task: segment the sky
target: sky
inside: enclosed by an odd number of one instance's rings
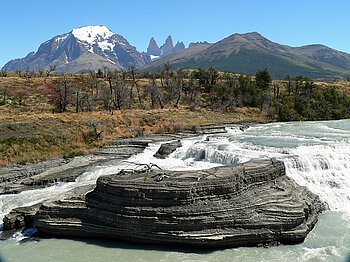
[[[142,0],[93,0],[62,0],[56,1],[0,0],[0,68],[7,62],[13,59],[25,57],[30,51],[36,51],[42,43],[58,35],[70,32],[74,28],[90,25],[105,25],[114,32],[123,36],[139,51],[146,51],[150,38],[155,37],[159,46],[163,44],[168,35],[172,35],[174,42],[182,41],[187,45],[191,42],[206,41],[214,43],[235,33],[258,32],[273,42],[293,46],[299,46],[311,44],[322,44],[338,50],[350,53],[350,21],[349,17],[350,1],[346,0],[319,1],[309,0],[280,1],[274,0],[179,0],[174,1]]]

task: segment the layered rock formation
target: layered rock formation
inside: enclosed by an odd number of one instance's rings
[[[40,203],[35,205],[27,207],[21,207],[13,209],[10,213],[5,216],[3,220],[4,224],[4,230],[10,230],[15,229],[28,228],[33,227],[33,223],[35,214],[37,213],[41,205]]]
[[[146,138],[142,139],[138,138],[134,139],[127,139],[115,141],[114,144],[103,148],[100,151],[93,155],[83,156],[68,160],[62,159],[57,159],[45,161],[37,164],[29,164],[21,166],[9,167],[0,167],[0,195],[5,194],[15,194],[23,191],[41,188],[51,186],[59,182],[74,182],[76,178],[81,175],[92,167],[115,159],[126,159],[133,155],[140,153],[147,147],[150,142],[161,140],[163,137],[159,136],[158,139]],[[169,139],[169,136],[165,136],[164,139]]]
[[[57,236],[80,237],[99,237],[117,239],[141,243],[154,243],[217,247],[226,247],[249,246],[270,243],[301,243],[317,221],[318,215],[325,207],[316,195],[297,185],[285,175],[285,168],[282,162],[274,160],[266,160],[257,162],[250,162],[238,167],[219,167],[201,171],[159,171],[149,170],[144,172],[124,171],[114,175],[100,177],[94,190],[82,190],[88,193],[66,194],[55,200],[44,202],[37,214],[34,223],[39,232]]]
[[[76,178],[93,166],[99,165],[110,160],[120,159],[126,159],[136,154],[140,153],[147,147],[149,143],[162,142],[194,136],[188,132],[187,134],[148,135],[148,136],[126,139],[117,139],[110,141],[110,145],[101,149],[93,155],[76,157],[72,159],[54,159],[34,164],[28,164],[9,167],[0,167],[0,195],[5,194],[15,194],[23,191],[41,188],[53,185],[58,182],[68,182],[75,181]],[[230,125],[213,125],[198,127],[195,134],[202,134],[226,132],[225,127]],[[10,137],[12,136],[10,132]]]

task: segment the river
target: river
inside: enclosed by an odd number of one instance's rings
[[[159,147],[159,143],[150,145],[144,152],[130,158],[128,162],[149,163],[155,163],[164,169],[181,170],[203,169],[223,165],[236,165],[254,159],[262,159],[274,157],[285,162],[287,175],[293,179],[300,185],[305,186],[315,193],[319,195],[322,200],[328,203],[330,210],[323,213],[320,217],[317,225],[302,244],[289,246],[285,245],[267,248],[246,248],[226,249],[209,252],[173,249],[161,246],[129,244],[115,241],[51,239],[34,242],[18,243],[26,236],[19,234],[12,239],[0,242],[0,261],[26,261],[35,262],[62,261],[66,262],[75,261],[210,261],[339,261],[346,262],[350,260],[350,120],[340,120],[336,121],[276,123],[261,125],[254,125],[243,131],[237,127],[227,128],[227,134],[207,135],[182,140],[183,146],[164,160],[155,159],[153,155]],[[131,163],[119,161],[112,161],[103,166],[95,167],[85,173],[72,183],[63,183],[44,189],[23,192],[15,195],[6,195],[0,196],[0,219],[14,207],[30,205],[52,197],[80,185],[93,184],[100,175],[113,174],[124,168],[130,168]]]

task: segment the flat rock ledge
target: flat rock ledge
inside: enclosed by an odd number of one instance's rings
[[[94,154],[85,156],[81,156],[70,159],[53,159],[34,164],[28,164],[9,167],[0,167],[0,195],[7,194],[16,194],[23,191],[37,189],[51,186],[59,182],[73,182],[79,176],[94,166],[101,165],[109,161],[126,159],[134,155],[142,152],[150,143],[171,141],[191,137],[200,134],[213,134],[226,132],[226,127],[238,126],[242,130],[247,129],[250,125],[243,123],[228,123],[226,124],[197,126],[193,133],[163,134],[156,134],[133,138],[117,139],[110,141],[110,145],[102,148]],[[177,148],[181,146],[181,142],[176,141],[168,143],[161,148],[156,157],[165,158]]]
[[[141,173],[122,171],[118,174],[100,177],[94,189],[84,190],[77,194],[69,192],[54,200],[44,202],[34,217],[34,225],[42,234],[63,237],[109,238],[133,242],[218,248],[223,247],[256,246],[268,244],[293,244],[302,242],[317,222],[318,216],[326,207],[315,194],[300,186],[286,176],[283,162],[272,160],[257,161],[234,167],[219,167],[201,171],[153,171]]]
[[[7,194],[16,194],[23,191],[36,189],[51,186],[59,182],[74,182],[76,178],[86,172],[91,168],[95,166],[102,165],[107,162],[113,160],[121,160],[126,159],[134,155],[142,152],[150,143],[167,141],[192,136],[188,134],[175,134],[171,135],[151,135],[143,137],[124,139],[117,139],[111,142],[111,145],[103,148],[99,151],[92,155],[82,156],[67,160],[63,159],[55,159],[42,162],[35,164],[20,165],[12,167],[0,167],[0,195]]]

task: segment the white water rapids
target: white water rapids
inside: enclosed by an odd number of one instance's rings
[[[262,248],[243,248],[222,250],[203,254],[170,250],[165,250],[160,247],[149,247],[126,244],[109,241],[89,241],[58,240],[54,239],[20,244],[14,239],[0,242],[0,251],[5,261],[84,261],[85,254],[89,254],[94,257],[93,261],[298,261],[347,261],[347,256],[350,252],[350,120],[341,120],[337,121],[311,122],[276,123],[263,125],[255,125],[242,132],[238,127],[227,128],[227,134],[201,136],[181,141],[184,145],[164,160],[157,159],[152,156],[159,147],[159,143],[150,145],[143,153],[132,157],[127,161],[142,163],[155,163],[164,169],[179,170],[202,169],[220,165],[235,165],[254,159],[262,159],[274,157],[285,162],[287,175],[293,179],[299,184],[308,188],[313,192],[319,195],[322,200],[328,203],[330,210],[321,215],[319,222],[303,244],[291,246],[279,246],[266,249]],[[116,173],[123,168],[129,168],[130,164],[119,161],[112,161],[106,165],[93,168],[81,176],[73,183],[62,183],[55,186],[43,189],[23,192],[19,194],[0,196],[0,218],[15,207],[29,205],[48,199],[77,186],[95,183],[96,179],[101,175]],[[62,257],[62,251],[70,255]],[[23,239],[22,234],[16,239]]]

